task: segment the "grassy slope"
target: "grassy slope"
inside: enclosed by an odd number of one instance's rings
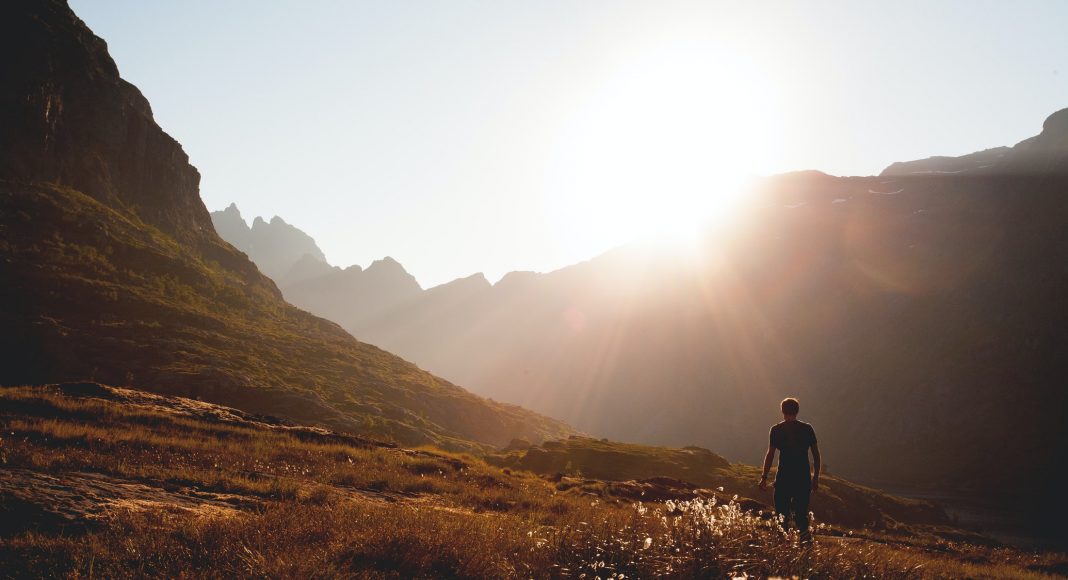
[[[353,432],[371,433],[411,444],[431,443],[455,449],[499,445],[518,435],[539,439],[572,432],[565,425],[518,408],[482,399],[376,347],[358,342],[335,325],[286,304],[269,281],[255,273],[247,259],[213,236],[205,237],[218,246],[194,249],[136,218],[136,214],[119,205],[105,205],[77,191],[48,184],[27,185],[0,181],[0,299],[7,307],[1,317],[6,327],[0,345],[6,358],[0,383],[83,380],[90,378],[195,397]]]
[[[563,491],[547,479],[490,466],[471,456],[385,446],[369,440],[281,424],[214,405],[95,385],[0,388],[0,516],[0,576],[191,576],[366,577],[579,577],[723,576],[737,573],[834,577],[1040,577],[1068,566],[1064,555],[1034,555],[1006,549],[972,545],[920,533],[900,537],[823,525],[812,548],[798,547],[772,523],[729,502],[634,503],[574,486]],[[48,524],[47,514],[62,502],[44,500],[46,492],[76,503],[64,489],[90,476],[111,480],[64,528]],[[50,478],[51,485],[33,490],[38,502],[19,502],[20,490],[3,484],[15,477]],[[136,485],[143,497],[134,501],[116,492]]]
[[[523,450],[513,450],[488,456],[486,460],[498,466],[526,470],[545,475],[567,476],[581,487],[581,478],[616,481],[668,478],[691,484],[699,488],[713,489],[722,488],[727,494],[738,495],[745,504],[771,509],[770,491],[760,491],[756,484],[760,472],[758,468],[740,464],[732,464],[710,451],[696,447],[677,449],[616,442],[573,436],[566,440],[552,441]],[[821,489],[813,497],[812,509],[824,520],[852,527],[876,529],[888,533],[912,533],[918,525],[937,531],[950,523],[948,516],[939,508],[929,503],[896,497],[831,476],[821,478]]]

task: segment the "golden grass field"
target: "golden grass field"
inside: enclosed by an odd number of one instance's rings
[[[490,465],[478,457],[429,449],[407,449],[319,429],[295,426],[202,402],[91,385],[0,388],[0,577],[344,577],[367,578],[448,577],[472,578],[551,577],[569,578],[732,577],[916,578],[920,577],[1045,578],[1068,569],[1068,557],[961,541],[927,531],[878,531],[818,523],[813,545],[805,546],[758,510],[744,508],[731,491],[703,490],[693,498],[643,503],[614,495],[612,485],[568,485],[568,481]]]

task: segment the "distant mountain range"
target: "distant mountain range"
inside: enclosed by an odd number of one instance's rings
[[[249,256],[263,272],[280,284],[299,280],[303,275],[317,276],[329,269],[325,256],[314,240],[307,234],[276,216],[268,222],[259,216],[255,218],[251,227],[244,220],[235,203],[223,210],[210,213],[214,228],[221,237]]]
[[[623,247],[578,265],[543,274],[516,271],[492,286],[479,274],[423,291],[392,259],[366,269],[334,270],[281,288],[290,302],[337,322],[354,334],[489,397],[527,406],[602,437],[658,444],[708,446],[735,460],[758,461],[781,397],[800,395],[803,414],[819,428],[831,470],[851,477],[908,486],[942,486],[993,494],[1053,515],[1068,512],[1052,490],[1044,466],[1064,462],[1068,334],[1068,109],[1049,116],[1040,134],[1015,145],[959,156],[891,164],[879,177],[836,177],[812,171],[775,176],[760,184],[729,233],[709,233],[696,259],[669,248]]]
[[[711,232],[693,253],[660,247],[627,246],[553,273],[514,272],[491,286],[480,274],[425,290],[394,260],[386,258],[366,267],[334,268],[308,236],[277,218],[247,226],[234,206],[219,227],[233,243],[222,240],[199,196],[199,175],[178,143],[160,129],[143,94],[121,78],[103,43],[59,0],[15,1],[0,5],[0,127],[0,321],[0,385],[93,380],[191,397],[412,444],[430,443],[457,449],[486,449],[521,437],[536,442],[574,433],[561,419],[598,436],[666,445],[698,444],[736,460],[759,461],[781,397],[800,395],[803,416],[816,425],[831,473],[901,485],[966,489],[1033,510],[1061,535],[1068,511],[1056,470],[1068,457],[1061,443],[1068,435],[1068,109],[1049,116],[1039,134],[1018,144],[957,158],[944,157],[894,164],[878,177],[837,177],[810,171],[772,177],[760,184],[729,231]],[[474,395],[453,384],[551,416]]]
[[[414,444],[430,443],[463,450],[502,446],[515,437],[548,438],[574,433],[570,427],[517,407],[482,399],[393,355],[352,338],[337,325],[288,305],[277,288],[247,257],[219,238],[199,194],[199,175],[180,145],[158,127],[145,96],[121,77],[105,46],[61,0],[16,1],[0,4],[0,123],[4,137],[0,142],[0,336],[0,385],[89,380],[199,398],[243,409]],[[224,230],[234,243],[256,257],[264,271],[278,276],[280,257],[326,259],[309,238],[277,219]]]
[[[314,240],[307,234],[276,216],[268,222],[257,216],[250,229],[235,203],[222,210],[210,213],[218,235],[249,256],[265,274],[273,278],[289,302],[335,321],[345,327],[359,327],[383,313],[412,300],[422,293],[421,285],[397,261],[388,256],[372,263],[366,270],[358,265],[342,268],[330,265]]]

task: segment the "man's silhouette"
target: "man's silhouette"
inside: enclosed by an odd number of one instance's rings
[[[784,420],[771,428],[769,448],[765,457],[762,476],[759,483],[760,490],[766,489],[768,475],[777,449],[781,453],[774,485],[775,489],[774,496],[776,515],[783,517],[783,527],[787,526],[792,511],[802,539],[809,540],[809,507],[810,493],[818,488],[821,465],[821,458],[814,430],[811,425],[797,420],[799,402],[794,398],[787,398],[780,403]],[[810,448],[814,461],[811,476],[808,456]]]

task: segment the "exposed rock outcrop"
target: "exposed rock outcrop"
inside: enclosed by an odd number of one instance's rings
[[[199,197],[199,174],[180,145],[156,125],[148,102],[137,88],[122,79],[104,41],[94,35],[62,0],[11,0],[5,3],[0,24],[0,53],[7,55],[0,70],[0,125],[5,133],[0,143],[0,179],[30,182],[50,182],[75,189],[104,203],[123,206],[149,224],[187,243],[214,235],[210,219]]]

